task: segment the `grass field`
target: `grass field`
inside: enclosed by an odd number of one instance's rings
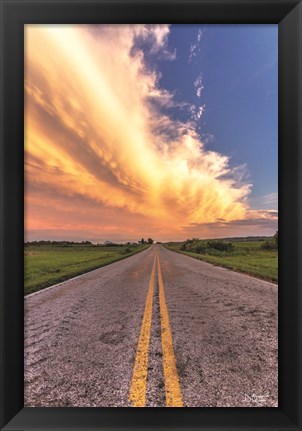
[[[25,294],[31,293],[89,271],[117,261],[141,251],[149,246],[148,245],[134,246],[119,246],[113,247],[86,245],[74,245],[66,247],[51,245],[31,245],[25,247],[25,266],[24,270],[25,274],[24,290]]]
[[[170,243],[164,244],[167,248],[210,263],[244,273],[269,281],[277,283],[278,281],[278,250],[265,250],[261,249],[262,241],[243,241],[241,242],[233,242],[235,249],[231,252],[224,252],[219,255],[201,254],[180,250],[182,243]]]

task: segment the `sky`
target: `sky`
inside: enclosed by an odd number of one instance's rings
[[[119,242],[135,241],[150,237],[157,241],[182,240],[193,237],[208,238],[274,234],[277,229],[278,217],[278,25],[25,25],[25,240],[65,240],[101,242],[108,240]]]

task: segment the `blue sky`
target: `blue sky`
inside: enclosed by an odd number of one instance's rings
[[[278,25],[171,25],[168,43],[169,51],[176,54],[174,61],[168,61],[164,58],[152,58],[153,65],[161,72],[160,86],[175,93],[177,99],[199,106],[204,107],[203,114],[197,122],[197,129],[202,139],[207,143],[207,147],[230,157],[230,165],[246,165],[245,176],[252,186],[249,203],[251,209],[277,209],[278,172]],[[186,110],[177,110],[173,114],[185,120],[191,115]],[[197,89],[201,87],[200,92],[198,98]]]

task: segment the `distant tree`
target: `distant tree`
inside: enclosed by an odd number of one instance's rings
[[[278,230],[277,230],[273,237],[273,242],[274,240],[278,248]]]
[[[274,245],[272,241],[268,241],[268,240],[262,243],[260,248],[264,250],[270,250],[274,248]]]
[[[142,243],[140,244],[145,244],[145,241],[143,237],[140,242]]]
[[[278,249],[278,231],[275,231],[277,232],[273,235],[272,240],[267,240],[261,244],[261,249],[266,250],[274,250]]]
[[[152,238],[148,238],[147,242],[149,243],[147,244],[153,244],[153,242],[154,242]]]

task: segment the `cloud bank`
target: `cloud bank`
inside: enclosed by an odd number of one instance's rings
[[[103,25],[95,26],[75,25],[27,25],[25,33],[25,119],[26,229],[28,237],[78,237],[82,235],[98,240],[107,239],[136,240],[143,234],[152,235],[159,240],[184,238],[183,226],[200,226],[200,237],[204,234],[202,226],[213,226],[221,220],[228,223],[247,219],[247,200],[251,185],[238,181],[237,168],[230,169],[228,157],[205,148],[194,128],[194,123],[177,121],[163,113],[162,107],[177,107],[172,94],[160,87],[160,74],[147,66],[144,56],[145,49],[154,55],[160,55],[170,60],[174,58],[167,48],[169,25]]]

